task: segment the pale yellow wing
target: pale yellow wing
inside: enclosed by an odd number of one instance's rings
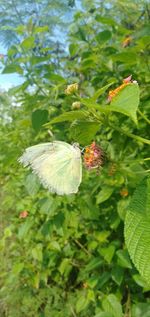
[[[80,149],[76,146],[68,144],[64,142],[58,141],[54,141],[56,142],[50,143],[42,144],[38,146],[34,146],[30,148],[28,148],[20,159],[20,161],[25,165],[30,165],[33,170],[39,177],[42,184],[46,187],[52,192],[55,192],[60,195],[76,193],[81,182],[82,176],[82,169],[81,154]]]

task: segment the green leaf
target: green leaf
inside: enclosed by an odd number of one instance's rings
[[[43,26],[35,27],[33,31],[36,35],[36,33],[48,32],[49,31],[49,27],[50,26],[47,25]]]
[[[18,238],[21,240],[26,237],[29,231],[33,224],[33,220],[32,222],[30,218],[29,218],[21,225],[20,225],[18,233]]]
[[[66,81],[63,77],[57,74],[53,73],[49,73],[49,79],[52,81],[60,83],[65,83]]]
[[[37,132],[39,132],[43,124],[45,124],[48,120],[48,112],[49,111],[45,110],[38,109],[33,112],[32,113],[32,123],[33,129]]]
[[[109,30],[105,30],[103,31],[98,33],[96,36],[97,41],[101,44],[106,42],[107,41],[111,38],[112,34]]]
[[[42,244],[37,244],[35,248],[33,248],[31,252],[32,252],[32,255],[34,259],[40,261],[38,262],[42,262],[43,256],[42,248]]]
[[[54,211],[57,209],[58,205],[56,199],[54,199],[51,195],[51,197],[43,199],[41,205],[40,209],[40,213],[45,214],[53,215]]]
[[[58,269],[61,274],[62,275],[66,273],[68,271],[70,271],[71,267],[72,267],[70,263],[70,259],[68,258],[64,258],[61,263]]]
[[[13,274],[17,275],[22,271],[24,267],[24,263],[22,263],[18,262],[20,263],[16,263],[13,265],[12,272]]]
[[[79,46],[76,44],[73,43],[69,45],[69,51],[71,56],[74,56],[79,50]]]
[[[33,56],[30,58],[30,62],[32,65],[36,65],[37,64],[42,63],[49,60],[50,59],[50,55],[46,56]]]
[[[61,248],[58,242],[57,241],[53,241],[48,244],[48,248],[51,250],[57,251],[61,251]]]
[[[120,286],[123,280],[124,276],[124,269],[118,266],[115,266],[112,270],[111,276],[112,276],[113,281],[115,281],[118,286]]]
[[[81,295],[77,301],[76,304],[76,309],[77,313],[78,313],[85,309],[89,303],[89,301],[86,296],[87,295]]]
[[[146,317],[150,317],[150,303],[136,303],[138,304],[134,304],[132,307],[132,317],[142,317],[140,316]]]
[[[91,142],[94,138],[100,127],[100,124],[97,122],[91,122],[79,121],[75,121],[73,125],[71,127],[71,136],[78,142],[83,145],[87,145],[87,144],[91,143]]]
[[[137,124],[137,116],[136,112],[139,104],[139,88],[138,84],[129,84],[120,91],[112,100],[110,106],[108,106],[110,111],[114,111],[122,113],[128,116]]]
[[[113,187],[103,186],[103,187],[99,193],[96,197],[96,203],[99,204],[105,201],[110,198],[110,197],[112,194],[114,190],[114,189]]]
[[[113,294],[110,294],[103,300],[102,305],[103,309],[107,312],[110,312],[113,316],[114,317],[123,317],[122,308],[120,303],[117,297]]]
[[[104,86],[96,91],[91,99],[91,101],[92,99],[95,103],[96,101],[110,86],[115,83],[114,82],[114,81]]]
[[[19,65],[13,64],[11,64],[7,66],[3,69],[2,74],[12,73],[16,73],[23,74],[23,70]]]
[[[93,317],[115,317],[109,312],[101,312],[97,314]]]
[[[82,111],[78,110],[80,111],[74,111],[66,112],[55,118],[50,121],[50,125],[51,124],[67,121],[73,121],[77,119],[83,119],[88,117],[88,112]]]
[[[110,264],[112,259],[114,255],[115,250],[115,246],[113,245],[111,245],[105,248],[100,248],[100,253],[104,258],[106,262]]]
[[[132,65],[133,63],[133,65],[137,63],[137,54],[133,53],[128,51],[129,52],[124,52],[116,54],[112,56],[113,61],[119,61],[123,63],[128,63],[126,64]]]
[[[38,179],[38,177],[34,174],[29,174],[26,178],[25,184],[25,188],[26,188],[29,195],[33,196],[38,192],[40,185]]]
[[[102,16],[103,15],[96,15],[96,21],[101,22],[99,23],[106,24],[112,26],[116,26],[117,25],[116,21],[110,18]]]
[[[31,49],[35,46],[35,38],[31,36],[22,41],[21,46],[22,48],[26,50]]]
[[[89,262],[86,266],[85,269],[87,272],[93,271],[94,269],[101,266],[103,262],[103,261],[100,257],[96,257],[91,260]]]
[[[132,268],[132,264],[131,264],[129,256],[127,251],[125,250],[118,250],[116,253],[118,257],[118,261],[117,261],[120,266],[124,268],[130,268],[130,269]]]
[[[130,202],[125,220],[125,239],[128,250],[131,258],[134,264],[142,276],[149,285],[150,283],[150,264],[149,266],[150,260],[150,178],[143,180],[136,189]]]

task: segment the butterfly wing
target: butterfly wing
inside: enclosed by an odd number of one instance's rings
[[[53,143],[44,143],[36,145],[30,147],[26,149],[22,156],[20,157],[18,161],[24,165],[22,166],[27,166],[31,164],[36,158],[40,157],[40,156],[48,151],[52,151],[53,145]]]
[[[35,146],[28,148],[21,158],[20,157],[20,161],[25,165],[30,165],[35,173],[39,176],[42,184],[46,187],[52,192],[55,192],[60,195],[67,194],[76,193],[81,182],[82,174],[81,154],[80,149],[76,146],[72,146],[64,142],[56,141],[52,143],[47,143],[43,145],[39,145],[39,149]],[[36,153],[31,155],[31,151]]]

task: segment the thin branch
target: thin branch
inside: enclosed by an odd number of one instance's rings
[[[89,256],[91,256],[91,254],[80,242],[76,239],[74,239],[74,241],[85,253]]]
[[[124,134],[128,136],[129,137],[130,137],[136,141],[139,142],[143,143],[148,144],[150,145],[150,140],[144,138],[133,134],[124,130],[124,129],[119,128],[111,124],[108,125],[113,128],[115,130],[122,134]]]
[[[138,109],[138,112],[141,117],[149,124],[150,124],[150,120]]]

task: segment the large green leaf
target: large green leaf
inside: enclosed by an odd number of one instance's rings
[[[148,284],[150,284],[150,178],[143,180],[136,189],[134,194],[129,205],[128,210],[125,221],[125,239],[128,250],[131,258],[134,264]]]
[[[113,98],[109,108],[110,111],[114,111],[122,113],[125,115],[129,116],[136,124],[137,122],[137,116],[136,112],[139,104],[139,88],[138,84],[130,84],[125,87],[118,93],[116,97]]]

